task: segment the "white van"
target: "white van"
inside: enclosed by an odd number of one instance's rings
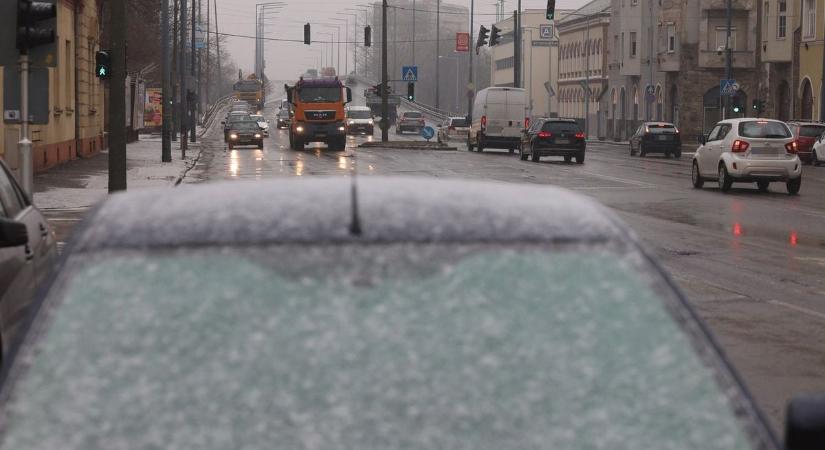
[[[479,91],[476,95],[473,110],[473,115],[468,138],[468,150],[472,151],[475,147],[480,152],[487,148],[495,148],[508,149],[512,154],[519,146],[523,131],[529,126],[529,119],[527,113],[525,89],[506,87],[491,87]]]

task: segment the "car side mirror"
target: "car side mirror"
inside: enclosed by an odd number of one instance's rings
[[[786,413],[785,448],[789,450],[806,450],[821,449],[825,447],[825,394],[811,394],[794,398],[789,404]]]
[[[346,87],[346,95],[347,99],[346,102],[348,103],[352,102],[352,91],[350,87]]]
[[[704,135],[700,135],[697,140],[700,145],[705,145],[707,142],[707,137]]]
[[[28,244],[28,233],[26,225],[24,223],[4,218],[0,218],[0,248],[16,247],[26,245]]]

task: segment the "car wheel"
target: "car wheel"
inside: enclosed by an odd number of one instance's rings
[[[575,156],[576,162],[576,164],[583,164],[585,160],[585,152],[583,151],[581,152]]]
[[[812,166],[814,166],[815,167],[820,165],[820,161],[817,155],[817,151],[813,149],[811,159],[812,157]]]
[[[531,151],[530,153],[531,161],[536,163],[540,162],[540,154],[535,150],[535,146],[531,143]]]
[[[769,187],[770,182],[768,181],[757,181],[756,183],[759,191],[763,192],[767,192]]]
[[[572,160],[572,156],[564,156],[563,159],[564,157],[564,162],[566,163],[570,163]]]
[[[261,151],[264,147],[264,143],[262,142],[261,141],[258,145],[258,149],[261,149]]]
[[[514,154],[515,150],[515,148],[511,147],[507,149],[510,154]]]
[[[640,157],[644,157],[646,156],[646,152],[643,145],[640,142],[639,147],[639,155]]]
[[[637,153],[633,147],[632,143],[631,145],[630,143],[630,156],[636,156]]]
[[[691,174],[692,178],[692,183],[694,188],[699,189],[703,187],[704,181],[699,171],[698,164],[696,161],[693,161]]]
[[[801,176],[795,179],[788,180],[786,184],[787,190],[789,195],[797,195],[801,187],[801,182],[802,178]]]
[[[468,133],[467,142],[467,148],[469,152],[472,152],[474,149],[473,144],[472,146],[471,140]]]
[[[674,151],[673,155],[676,159],[680,159],[681,157],[681,150],[677,150],[675,151]]]
[[[727,192],[731,189],[733,181],[728,172],[724,163],[723,162],[719,164],[718,179],[718,185],[721,192]]]
[[[483,136],[478,136],[477,139],[477,151],[481,153],[482,152],[484,151],[484,145]]]
[[[523,144],[521,145],[520,146],[520,160],[525,161],[528,159],[528,155],[524,148]]]

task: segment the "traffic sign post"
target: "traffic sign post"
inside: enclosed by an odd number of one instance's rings
[[[652,85],[647,85],[645,91],[646,100],[649,104],[656,100],[655,99],[655,87]]]
[[[739,86],[735,79],[721,79],[720,82],[720,96],[730,96],[734,95],[739,90]]]
[[[435,133],[434,129],[433,128],[429,126],[424,126],[420,131],[420,135],[425,139],[428,141],[434,137]]]
[[[543,39],[552,39],[553,35],[553,28],[552,24],[540,24],[539,28],[540,30],[540,38]]]
[[[402,66],[402,80],[409,82],[416,82],[418,79],[418,75],[417,66]]]

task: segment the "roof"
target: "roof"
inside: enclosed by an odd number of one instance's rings
[[[218,183],[169,189],[150,189],[112,195],[95,211],[75,237],[73,251],[91,251],[108,248],[160,247],[194,245],[238,245],[258,243],[377,241],[410,242],[600,241],[626,239],[629,234],[611,212],[590,198],[560,188],[542,185],[397,177],[387,178],[370,176],[358,178],[358,200],[362,234],[355,237],[351,232],[351,179],[344,177]]]
[[[596,15],[600,13],[604,13],[609,11],[611,7],[611,0],[593,0],[574,11],[569,13],[558,21],[559,24],[565,23],[569,23],[586,18],[586,16]]]

